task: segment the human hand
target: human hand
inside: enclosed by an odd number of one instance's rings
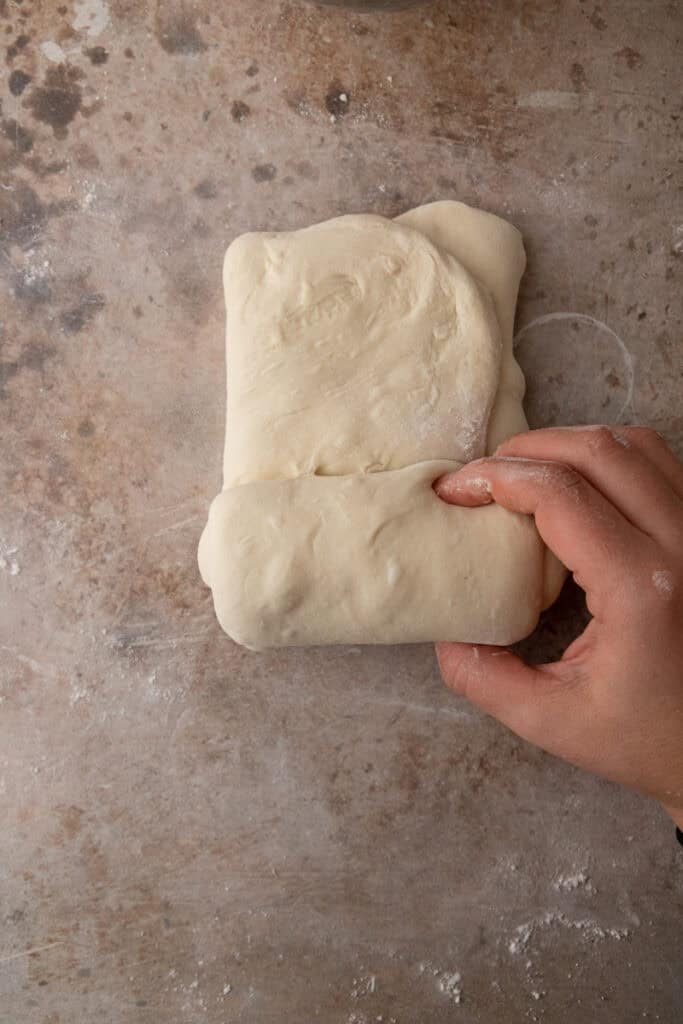
[[[531,742],[576,765],[657,798],[683,830],[683,468],[658,434],[645,428],[586,427],[538,430],[513,437],[498,448],[494,457],[478,460],[435,482],[436,493],[450,504],[477,506],[495,502],[511,510],[533,515],[540,535],[584,589],[592,621],[556,663],[530,667],[510,651],[490,646],[447,643],[437,644],[437,655],[445,683]]]

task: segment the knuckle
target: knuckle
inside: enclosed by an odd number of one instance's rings
[[[618,440],[613,430],[606,426],[600,426],[589,433],[587,437],[587,446],[591,454],[597,458],[603,458],[607,456],[612,456],[615,452],[619,452],[623,453],[624,448],[623,443]]]
[[[628,433],[635,441],[639,441],[645,445],[651,447],[668,448],[665,440],[661,434],[653,428],[642,426],[628,428]]]
[[[564,464],[549,464],[546,468],[544,475],[546,483],[556,490],[564,492],[575,492],[583,488],[585,483],[584,479],[578,471],[572,467]]]

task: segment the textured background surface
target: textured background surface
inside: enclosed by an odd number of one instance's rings
[[[680,302],[683,226],[680,192],[681,4],[662,0],[531,0],[443,2],[397,15],[362,15],[279,0],[138,3],[134,0],[0,0],[0,803],[0,1020],[2,1024],[299,1022],[429,1024],[443,1021],[674,1022],[681,1004],[681,856],[664,815],[646,801],[570,769],[530,747],[442,690],[429,647],[248,654],[221,636],[195,567],[195,547],[209,500],[218,489],[223,420],[222,253],[243,229],[291,227],[352,210],[391,214],[434,198],[459,197],[510,217],[525,233],[530,260],[518,317],[532,422],[641,421],[658,427],[682,455]],[[557,651],[582,617],[581,602],[569,591],[527,647],[536,659]]]

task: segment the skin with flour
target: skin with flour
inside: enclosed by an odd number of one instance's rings
[[[545,429],[520,435],[502,444],[493,456],[442,477],[435,488],[444,501],[466,507],[497,506],[532,515],[546,544],[563,560],[585,592],[592,621],[557,663],[530,667],[510,652],[467,644],[439,644],[437,652],[445,682],[531,742],[576,765],[656,797],[683,830],[683,468],[659,435],[644,427]]]

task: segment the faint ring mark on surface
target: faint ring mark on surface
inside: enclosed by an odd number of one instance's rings
[[[587,314],[570,312],[557,312],[537,317],[519,330],[514,340],[515,354],[527,378],[526,408],[531,427],[607,422],[618,423],[632,406],[635,382],[634,359],[622,339],[605,323]]]

